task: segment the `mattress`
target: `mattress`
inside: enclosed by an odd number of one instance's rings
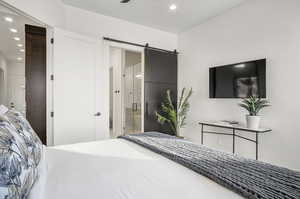
[[[46,153],[48,165],[47,181],[45,191],[45,199],[93,199],[97,198],[110,199],[165,199],[169,198],[176,199],[195,199],[193,198],[214,199],[224,198],[233,199],[241,199],[242,197],[233,192],[198,174],[193,171],[142,147],[128,141],[121,139],[112,139],[109,140],[78,144],[47,148]]]

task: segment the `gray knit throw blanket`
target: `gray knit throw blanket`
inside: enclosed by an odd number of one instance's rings
[[[235,155],[211,149],[204,146],[192,143],[191,142],[168,135],[155,132],[150,132],[146,133],[122,136],[118,137],[135,143],[176,162],[200,174],[209,178],[219,184],[235,192],[248,199],[300,199],[300,172],[293,171],[288,169],[257,161],[240,157]]]

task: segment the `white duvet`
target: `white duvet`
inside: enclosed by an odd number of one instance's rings
[[[176,163],[131,142],[120,139],[109,140],[48,148],[46,152],[48,167],[47,180],[44,199],[146,199],[228,199],[241,199],[242,197],[234,193],[206,178]]]

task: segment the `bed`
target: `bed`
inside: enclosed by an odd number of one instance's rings
[[[45,195],[45,199],[61,199],[65,198],[72,199],[93,199],[97,198],[116,199],[164,199],[168,198],[177,199],[190,199],[194,198],[217,199],[221,198],[241,199],[242,197],[219,185],[205,177],[198,174],[193,171],[178,164],[160,155],[142,147],[136,144],[123,139],[113,139],[109,140],[47,148],[46,153],[48,165],[48,173]]]
[[[44,147],[40,140],[26,119],[18,112],[14,110],[9,110],[0,106],[0,199],[92,199],[96,198],[115,199],[164,199],[168,198],[177,199],[192,199],[196,198],[215,199],[219,198],[238,199],[244,198],[251,199],[300,199],[300,172],[245,158],[219,151],[172,136],[156,132],[150,132],[127,135],[115,139],[53,147]]]

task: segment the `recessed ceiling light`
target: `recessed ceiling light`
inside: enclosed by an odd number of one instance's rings
[[[239,64],[234,66],[236,68],[244,68],[245,66],[245,64]]]
[[[11,28],[9,30],[14,33],[17,33],[18,32],[17,29]]]
[[[22,61],[24,59],[20,57],[17,58],[18,61]]]
[[[177,5],[175,4],[171,4],[169,7],[169,9],[173,11],[177,9]]]
[[[17,46],[19,47],[23,47],[23,44],[18,44]]]
[[[20,52],[25,52],[25,50],[24,49],[20,49]]]
[[[5,19],[4,17],[5,21],[9,22],[13,22],[13,18],[9,17],[5,17]]]
[[[18,37],[14,37],[14,40],[19,41],[20,41],[20,38]]]

